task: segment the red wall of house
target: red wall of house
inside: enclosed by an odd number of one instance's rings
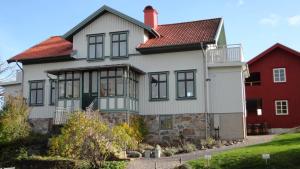
[[[272,51],[260,59],[249,65],[249,72],[260,72],[261,80],[261,86],[246,86],[246,98],[249,99],[262,98],[262,115],[258,117],[256,112],[247,112],[247,123],[249,124],[262,123],[266,122],[269,128],[291,128],[296,126],[300,126],[300,57],[295,55],[280,48],[277,48]],[[286,68],[286,78],[287,82],[283,83],[273,83],[273,68],[279,68],[281,67]],[[275,108],[275,100],[288,100],[288,115],[276,115]]]

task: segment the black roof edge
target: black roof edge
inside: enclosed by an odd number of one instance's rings
[[[19,60],[7,60],[8,63],[16,62],[20,62],[24,65],[35,64],[45,63],[58,62],[74,60],[76,59],[74,58],[69,55],[63,55],[65,56],[60,56],[44,58],[29,59]]]
[[[160,35],[150,27],[139,21],[129,16],[114,9],[106,5],[104,5],[96,11],[90,15],[85,19],[78,24],[63,35],[62,37],[66,39],[70,39],[71,35],[72,36],[81,30],[87,25],[96,19],[102,14],[107,11],[108,12],[112,13],[130,22],[143,28],[149,32],[156,37],[157,37]]]
[[[202,48],[201,44],[202,44],[204,49],[206,49],[208,44],[213,44],[216,42],[214,41],[210,42],[195,43],[191,44],[177,45],[164,46],[160,47],[142,48],[136,48],[136,50],[140,52],[142,54],[147,54],[164,53],[173,52],[186,51],[197,50],[201,50]]]

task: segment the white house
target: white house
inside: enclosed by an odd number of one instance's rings
[[[144,23],[122,13],[107,6],[103,6],[62,36],[54,36],[9,59],[9,63],[13,62],[22,63],[23,72],[22,87],[22,94],[31,108],[30,120],[36,129],[44,131],[50,130],[52,125],[59,125],[65,123],[67,115],[77,110],[83,110],[87,108],[100,111],[103,119],[112,124],[124,122],[130,122],[131,116],[142,116],[149,131],[147,142],[175,142],[182,138],[186,140],[195,141],[211,136],[219,136],[224,139],[241,139],[245,137],[245,106],[244,79],[247,74],[247,67],[243,61],[241,45],[227,45],[224,27],[223,19],[219,18],[161,25],[158,22],[158,12],[149,5],[144,10]]]

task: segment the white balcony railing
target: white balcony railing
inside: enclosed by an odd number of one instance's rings
[[[227,45],[229,46],[220,47],[213,49],[208,49],[207,52],[207,63],[210,64],[228,63],[241,62],[243,61],[243,54],[241,45]]]

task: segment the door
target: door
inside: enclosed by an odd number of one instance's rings
[[[82,91],[82,109],[85,110],[98,96],[98,76],[97,71],[85,71],[87,72],[83,72],[82,77],[83,75],[82,86],[83,86]]]

